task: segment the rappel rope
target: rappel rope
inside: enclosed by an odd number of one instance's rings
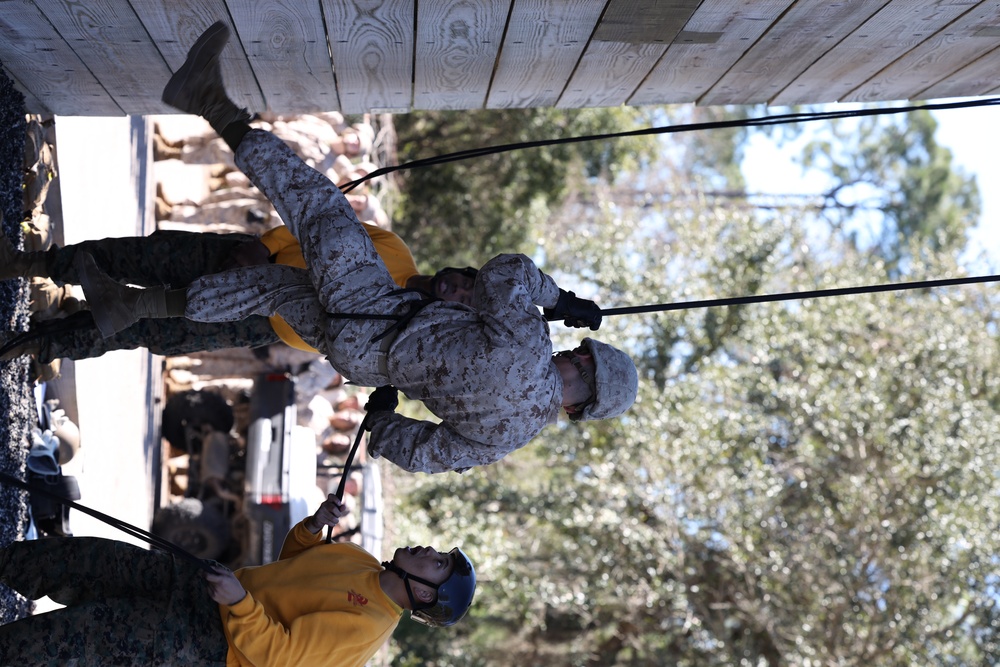
[[[601,317],[706,308],[829,297],[914,290],[982,283],[1000,282],[1000,275],[987,275],[958,278],[938,279],[837,288],[720,298],[600,309]],[[327,313],[332,317],[343,319],[391,319],[397,316],[362,313]]]
[[[0,482],[14,486],[33,494],[38,494],[89,515],[107,524],[162,550],[188,561],[207,573],[214,572],[212,561],[199,558],[172,542],[131,524],[61,496],[31,482],[17,478],[4,472],[0,471]]]
[[[922,110],[932,111],[1000,105],[1000,96],[982,99],[954,102],[822,112],[806,112],[770,115],[756,118],[675,125],[620,132],[505,144],[497,146],[472,149],[411,161],[398,165],[381,168],[342,186],[342,192],[347,193],[370,179],[397,171],[414,169],[528,148],[628,137],[676,133],[736,127],[758,127],[836,119],[898,114]],[[781,301],[929,288],[999,281],[999,275],[863,286],[766,295],[747,296],[602,309],[601,316],[608,316]],[[330,313],[335,318],[367,317],[374,319],[390,319],[393,317],[379,314],[360,314]]]
[[[401,170],[408,170],[522,149],[621,138],[739,127],[758,127],[836,119],[899,114],[922,110],[932,111],[1000,105],[1000,97],[954,102],[822,112],[802,112],[764,116],[755,118],[674,125],[611,133],[513,143],[466,150],[411,161],[398,165],[380,168],[360,178],[340,186],[345,194],[369,180]]]
[[[991,275],[960,278],[930,280],[805,291],[712,299],[684,302],[601,309],[601,316],[608,316],[726,306],[816,298],[896,291],[911,290],[1000,281],[1000,275]]]
[[[170,553],[191,563],[207,573],[214,573],[213,561],[199,558],[171,541],[124,521],[64,497],[30,481],[20,479],[0,470],[0,482],[19,488],[31,494],[38,494],[95,518],[153,546]],[[338,499],[342,500],[353,461],[368,422],[368,413],[359,427],[355,442],[345,462],[344,469],[336,494]],[[327,527],[326,543],[332,543],[332,527]]]
[[[344,469],[336,493],[337,500],[343,500],[347,480],[350,474],[353,461],[367,427],[370,413],[366,412],[365,416],[358,428],[358,432],[352,447],[344,463]],[[326,535],[325,542],[329,544],[333,541],[332,526],[328,526]]]

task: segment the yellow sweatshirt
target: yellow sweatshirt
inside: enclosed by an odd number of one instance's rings
[[[225,633],[230,646],[226,664],[231,667],[270,666],[309,667],[313,665],[363,666],[390,637],[402,614],[402,609],[383,592],[379,583],[380,563],[360,547],[350,543],[323,544],[322,531],[314,536],[300,522],[287,535],[278,561],[261,566],[240,569],[234,573],[248,592],[244,599],[232,606],[219,605]]]
[[[408,279],[418,273],[412,253],[399,236],[390,231],[365,223],[361,223],[371,238],[376,249],[397,285],[404,287]],[[307,268],[299,243],[286,226],[282,225],[265,232],[260,239],[269,250],[277,263],[302,268]],[[280,317],[275,315],[269,318],[271,326],[284,343],[294,348],[312,352],[318,352],[300,338],[288,324]]]

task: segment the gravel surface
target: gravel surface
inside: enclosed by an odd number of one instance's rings
[[[22,237],[19,227],[23,209],[22,188],[26,128],[23,98],[0,68],[0,189],[0,208],[3,214],[3,232],[19,247]],[[0,362],[0,445],[0,470],[20,478],[24,477],[28,438],[36,413],[28,364],[24,357],[11,362]],[[0,484],[0,546],[23,538],[27,527],[27,498],[25,493]],[[0,310],[5,322],[4,332],[24,330],[27,326],[28,310],[27,292],[24,281],[0,281]],[[0,625],[28,615],[32,604],[0,583]]]

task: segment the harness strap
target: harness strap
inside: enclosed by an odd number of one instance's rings
[[[409,293],[418,293],[424,295],[422,299],[407,302],[405,311],[400,315],[394,316],[396,321],[388,327],[380,334],[372,338],[372,342],[376,342],[390,336],[394,337],[407,326],[410,321],[422,310],[430,304],[440,300],[436,297],[426,296],[426,293],[418,289],[404,288],[390,292],[385,296],[394,296]]]
[[[380,344],[377,362],[379,373],[388,376],[388,352],[398,336],[402,331],[417,314],[429,305],[440,300],[436,297],[429,296],[421,290],[413,288],[403,288],[389,293],[387,296],[393,296],[408,293],[418,293],[424,295],[422,299],[410,301],[406,304],[406,309],[402,314],[397,316],[396,321],[379,334],[372,338],[372,342],[379,342]]]

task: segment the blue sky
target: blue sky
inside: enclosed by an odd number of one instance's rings
[[[979,224],[970,234],[969,267],[972,272],[997,272],[1000,268],[1000,168],[996,165],[1000,157],[997,136],[1000,132],[1000,110],[996,107],[977,107],[933,112],[940,125],[937,134],[938,141],[952,150],[956,163],[967,173],[976,175],[983,204],[982,218]],[[750,143],[743,166],[749,192],[796,193],[816,193],[824,190],[824,180],[819,174],[805,175],[793,160],[791,149],[780,150],[764,137],[757,136]],[[990,254],[990,267],[973,266],[971,258],[978,256],[980,249]],[[781,113],[780,109],[770,109],[768,113]]]

